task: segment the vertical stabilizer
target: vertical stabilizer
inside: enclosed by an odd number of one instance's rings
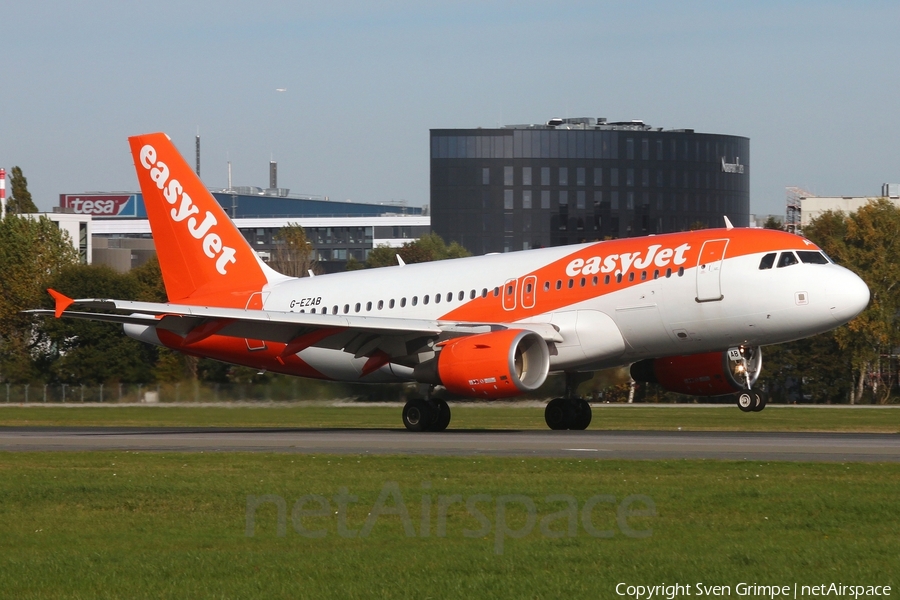
[[[262,262],[166,135],[162,133],[152,133],[129,138],[136,170],[148,216],[167,293],[170,302],[244,308],[252,294],[274,280],[282,278]]]

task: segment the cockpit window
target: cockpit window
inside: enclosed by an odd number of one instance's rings
[[[798,260],[793,252],[783,252],[780,257],[778,261],[777,267],[780,268],[793,265],[798,264]]]
[[[759,266],[759,270],[771,269],[774,265],[775,259],[778,253],[769,253],[762,258]]]
[[[827,259],[820,251],[797,251],[797,254],[802,263],[811,264],[829,264]]]

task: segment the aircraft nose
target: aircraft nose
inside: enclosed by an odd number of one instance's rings
[[[870,292],[865,282],[854,273],[846,269],[841,268],[839,272],[830,275],[826,290],[829,305],[832,316],[840,324],[846,323],[855,317],[867,307],[870,297]]]

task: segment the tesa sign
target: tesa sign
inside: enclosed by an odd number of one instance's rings
[[[96,217],[111,217],[136,216],[136,199],[134,195],[82,195],[60,194],[60,207],[72,210],[77,214],[87,214]]]

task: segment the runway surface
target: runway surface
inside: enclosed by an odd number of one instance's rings
[[[448,431],[440,433],[413,433],[402,430],[349,429],[195,428],[105,428],[11,427],[0,429],[0,451],[72,451],[105,450],[204,452],[232,451],[361,454],[395,454],[453,456],[489,455],[527,457],[573,457],[597,459],[696,459],[818,461],[828,462],[875,461],[900,462],[900,435],[883,434],[723,432],[598,431]]]

